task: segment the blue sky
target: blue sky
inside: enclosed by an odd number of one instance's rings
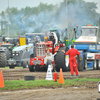
[[[0,12],[5,10],[8,6],[8,1],[9,1],[9,7],[17,7],[18,9],[25,8],[27,6],[33,7],[39,5],[40,2],[51,4],[51,3],[54,4],[58,4],[64,0],[61,0],[0,0]],[[100,0],[83,0],[89,2],[93,2],[97,3],[98,9],[97,11],[100,13]]]

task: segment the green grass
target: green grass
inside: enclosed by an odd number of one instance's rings
[[[56,82],[48,80],[38,80],[30,81],[20,80],[16,80],[4,81],[5,88],[4,86],[4,88],[0,88],[0,90],[12,90],[27,89],[42,88],[54,88],[58,87],[56,88],[60,87],[58,88],[63,87],[78,86],[90,85],[88,84],[93,83],[97,84],[100,80],[100,78],[98,79],[92,78],[86,79],[88,78],[79,79],[81,78],[77,78],[75,79],[68,79],[64,80],[64,84],[59,84],[58,81]]]
[[[9,69],[9,66],[5,66],[7,67],[0,67],[0,69]],[[16,66],[15,68],[24,68],[20,66],[18,66],[20,67]]]

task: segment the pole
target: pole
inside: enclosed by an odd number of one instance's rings
[[[9,0],[8,1],[8,39],[9,37]]]
[[[68,37],[68,46],[69,44],[69,33],[68,30],[69,32],[68,25],[68,21],[67,10],[68,0],[66,0],[66,25]]]

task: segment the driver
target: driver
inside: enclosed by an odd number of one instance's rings
[[[49,37],[49,41],[52,41],[53,43],[53,47],[55,43],[55,40],[52,32],[51,35]]]
[[[54,48],[55,40],[52,32],[49,37],[49,41],[52,41],[53,43],[52,53],[54,53]]]
[[[92,31],[94,30],[90,30],[88,36],[95,36],[94,32]]]

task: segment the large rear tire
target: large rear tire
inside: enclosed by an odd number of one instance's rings
[[[62,71],[65,72],[70,70],[70,67],[68,66],[66,67],[65,57],[65,53],[64,53],[60,50],[64,50],[66,53],[68,51],[68,47],[61,47],[57,53],[55,57],[55,66],[57,71],[60,71],[60,68],[62,68]]]
[[[4,52],[0,52],[0,67],[5,67],[6,65],[6,53]]]

